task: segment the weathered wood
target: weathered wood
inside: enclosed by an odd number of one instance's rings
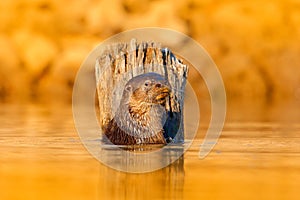
[[[120,43],[111,45],[107,47],[96,61],[95,69],[97,89],[99,102],[99,108],[100,114],[99,118],[101,127],[104,128],[113,117],[119,105],[125,84],[133,77],[148,72],[155,72],[166,77],[170,84],[171,85],[172,93],[166,105],[169,117],[166,123],[169,134],[177,134],[173,141],[178,142],[183,142],[184,138],[183,116],[184,94],[188,70],[188,66],[184,64],[167,48],[161,48],[161,43],[151,42],[142,42],[138,43],[134,38],[128,43]]]

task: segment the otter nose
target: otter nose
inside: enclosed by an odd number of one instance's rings
[[[163,85],[161,83],[157,83],[155,86],[158,88],[159,88]]]

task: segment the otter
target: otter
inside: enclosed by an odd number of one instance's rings
[[[120,104],[113,118],[104,129],[104,134],[113,144],[120,145],[150,144],[166,144],[166,140],[164,136],[164,126],[167,116],[167,112],[165,106],[167,98],[170,96],[171,88],[169,83],[165,78],[165,77],[159,74],[151,72],[152,73],[147,73],[134,77],[127,82],[124,88]]]

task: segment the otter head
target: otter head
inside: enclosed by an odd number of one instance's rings
[[[128,81],[129,82],[125,85],[125,89],[122,97],[126,96],[128,101],[129,106],[138,107],[145,107],[157,104],[160,105],[164,105],[166,101],[166,99],[170,94],[170,86],[168,82],[165,78],[165,77],[159,74],[155,73],[146,73],[135,77]]]

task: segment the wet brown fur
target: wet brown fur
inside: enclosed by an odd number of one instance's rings
[[[105,128],[104,132],[106,137],[114,144],[121,145],[148,144],[166,144],[166,142],[163,133],[163,126],[158,116],[155,120],[156,115],[152,115],[150,111],[155,106],[159,105],[158,109],[161,109],[165,107],[166,98],[169,96],[170,90],[169,86],[162,80],[162,76],[151,73],[149,76],[145,75],[137,81],[133,80],[128,82],[125,87],[121,102],[117,112],[115,116]],[[157,127],[161,127],[160,131],[150,134],[145,130],[152,130],[153,123]],[[146,82],[150,78],[151,81]],[[126,128],[119,128],[122,126]],[[159,111],[154,113],[160,113]],[[135,132],[132,130],[135,129]],[[127,88],[129,88],[127,92]]]

